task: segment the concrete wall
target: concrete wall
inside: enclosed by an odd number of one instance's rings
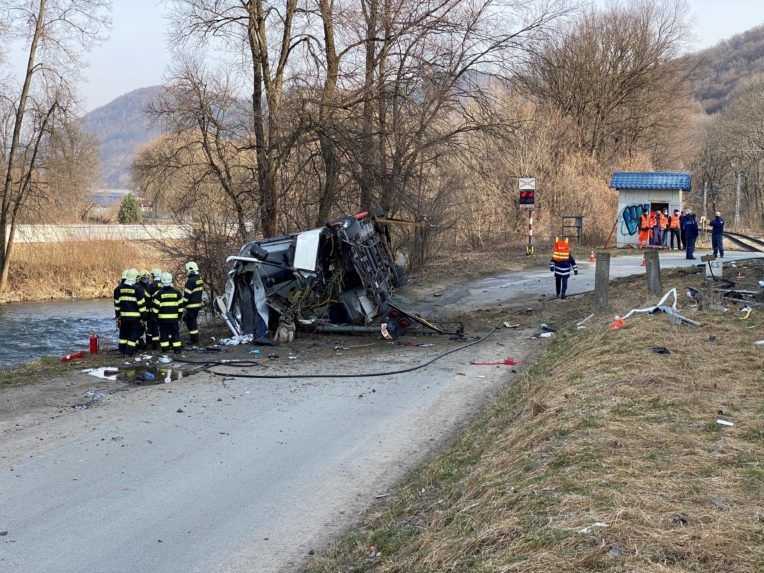
[[[624,221],[624,210],[628,207],[634,205],[640,205],[656,203],[668,203],[669,207],[669,213],[672,213],[674,209],[682,209],[683,201],[682,190],[668,190],[652,191],[630,190],[620,190],[619,195],[618,218],[616,233],[616,242],[618,247],[623,247],[629,245],[638,246],[638,229],[631,235]]]
[[[73,224],[71,225],[18,225],[16,229],[15,240],[17,244],[104,241],[129,241],[176,240],[186,238],[190,233],[190,228],[182,225],[100,225]],[[10,230],[6,229],[6,238]]]

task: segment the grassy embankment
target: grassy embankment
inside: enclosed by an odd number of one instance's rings
[[[702,322],[702,328],[676,327],[663,315],[632,318],[622,330],[608,331],[610,317],[591,320],[584,331],[570,326],[588,313],[588,296],[549,305],[529,320],[554,319],[569,326],[555,336],[538,361],[473,422],[448,449],[411,474],[390,498],[376,507],[336,545],[307,564],[310,573],[363,572],[484,572],[669,571],[764,572],[764,352],[752,343],[764,337],[764,311],[755,311],[749,320],[739,320],[732,307],[727,313],[703,313],[685,308],[686,314]],[[621,281],[610,290],[614,310],[623,311],[656,299],[645,292],[641,281]],[[677,271],[667,274],[663,284],[683,288],[701,282],[699,276]],[[726,428],[715,422],[721,411],[735,426]],[[650,351],[658,345],[672,350],[669,356]],[[764,269],[744,272],[759,278]]]
[[[93,241],[85,243],[75,242],[52,244],[24,244],[16,246],[10,270],[8,288],[0,296],[0,303],[75,298],[98,298],[111,296],[114,288],[123,270],[130,267],[150,269],[167,263],[156,249],[147,242]]]

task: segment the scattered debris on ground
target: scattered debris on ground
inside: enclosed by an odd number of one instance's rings
[[[677,302],[677,310],[702,326],[691,329],[647,314],[633,316],[616,331],[608,330],[612,315],[591,317],[583,331],[575,327],[592,301],[582,296],[554,318],[558,331],[541,358],[464,432],[453,446],[413,472],[397,492],[377,504],[340,542],[305,565],[307,573],[346,571],[382,572],[495,571],[538,573],[553,571],[730,571],[750,573],[764,570],[764,533],[761,500],[764,495],[764,419],[760,353],[754,345],[764,326],[764,319],[754,313],[744,322],[728,312],[702,310],[690,299]],[[649,296],[641,281],[620,281],[610,290],[613,311],[644,307]],[[687,286],[703,289],[703,278],[692,271],[665,273],[664,281],[684,293]],[[652,348],[673,349],[646,363],[644,351]],[[370,546],[381,556],[369,561]]]

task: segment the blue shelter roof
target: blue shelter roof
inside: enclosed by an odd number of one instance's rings
[[[610,187],[617,190],[674,190],[691,191],[691,177],[688,173],[676,172],[614,172],[610,183]]]

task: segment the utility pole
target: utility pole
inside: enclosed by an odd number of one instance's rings
[[[740,218],[741,189],[742,183],[742,171],[737,171],[736,196],[735,206],[734,221],[734,225],[737,230],[739,228]]]

